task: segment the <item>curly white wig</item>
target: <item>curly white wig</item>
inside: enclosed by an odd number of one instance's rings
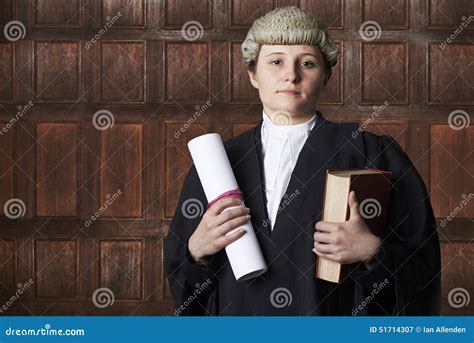
[[[311,13],[294,6],[283,7],[277,8],[254,21],[254,22],[241,46],[244,61],[250,66],[256,65],[261,45],[318,45],[324,58],[326,70],[330,70],[336,65],[340,49],[336,47],[327,30],[327,25],[323,23],[320,19]]]

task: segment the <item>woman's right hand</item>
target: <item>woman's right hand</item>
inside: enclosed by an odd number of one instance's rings
[[[226,208],[240,205],[243,202],[239,199],[233,198],[224,198],[215,202],[206,212],[203,216],[198,226],[188,241],[188,248],[191,255],[196,262],[202,264],[208,264],[206,258],[217,253],[229,244],[237,240],[245,234],[246,230],[242,228],[228,235],[225,234],[250,221],[250,209],[246,207],[240,207],[234,208],[224,211]]]

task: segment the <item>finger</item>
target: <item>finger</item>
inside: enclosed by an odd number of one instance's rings
[[[330,244],[322,243],[315,242],[314,245],[315,249],[319,252],[325,253],[329,253],[330,254],[335,252],[335,248],[334,245]]]
[[[250,210],[249,208],[245,207],[239,207],[237,208],[233,208],[220,213],[215,219],[215,226],[219,226],[235,218],[249,214]]]
[[[316,231],[314,234],[314,240],[320,243],[335,243],[335,239],[331,233]]]
[[[221,225],[217,227],[217,233],[219,236],[227,234],[230,231],[249,222],[250,218],[250,215],[243,215],[245,216],[240,216],[227,221]]]
[[[313,248],[313,252],[319,257],[327,259],[332,261],[337,262],[339,261],[336,255],[334,254],[323,253],[314,249]]]
[[[359,203],[356,196],[355,191],[351,191],[349,194],[348,204],[350,208],[350,220],[359,216]]]
[[[320,221],[316,223],[315,228],[319,231],[328,232],[332,232],[334,231],[336,226],[340,224],[340,223],[331,222],[327,221]]]
[[[241,204],[242,202],[240,199],[236,198],[231,198],[227,197],[219,200],[212,205],[208,210],[207,213],[211,214],[212,215],[217,215],[221,213],[225,208],[233,206],[237,206]]]
[[[246,230],[242,228],[238,230],[237,230],[231,234],[227,235],[221,237],[217,240],[218,244],[224,247],[232,243],[240,238],[244,235],[246,234]]]

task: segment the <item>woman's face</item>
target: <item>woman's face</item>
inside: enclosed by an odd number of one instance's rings
[[[287,112],[291,117],[291,124],[297,124],[309,120],[308,116],[313,114],[321,92],[331,73],[325,73],[324,60],[319,47],[312,45],[262,45],[259,53],[256,70],[248,72],[253,86],[257,88],[266,113],[271,116],[275,112]]]

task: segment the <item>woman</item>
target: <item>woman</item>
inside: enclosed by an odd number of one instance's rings
[[[347,123],[339,124],[327,121],[315,107],[337,61],[339,51],[329,36],[326,27],[317,17],[296,7],[277,8],[255,21],[242,45],[242,51],[252,85],[258,89],[263,108],[263,119],[256,128],[225,142],[226,151],[248,208],[223,210],[238,203],[237,199],[225,198],[214,203],[203,215],[191,219],[183,213],[183,205],[187,199],[196,199],[203,203],[207,202],[194,165],[188,173],[165,244],[166,272],[176,304],[175,314],[262,315],[438,315],[440,296],[440,251],[434,216],[423,181],[407,156],[393,138],[359,131],[357,124]],[[365,167],[378,168],[392,172],[388,225],[381,239],[372,234],[359,213],[356,193],[349,194],[350,219],[341,224],[320,221],[326,169],[351,169]],[[223,248],[246,233],[241,230],[225,235],[250,219],[269,268],[266,273],[249,281],[236,281]],[[314,278],[316,256],[355,266],[349,278],[339,285]]]

